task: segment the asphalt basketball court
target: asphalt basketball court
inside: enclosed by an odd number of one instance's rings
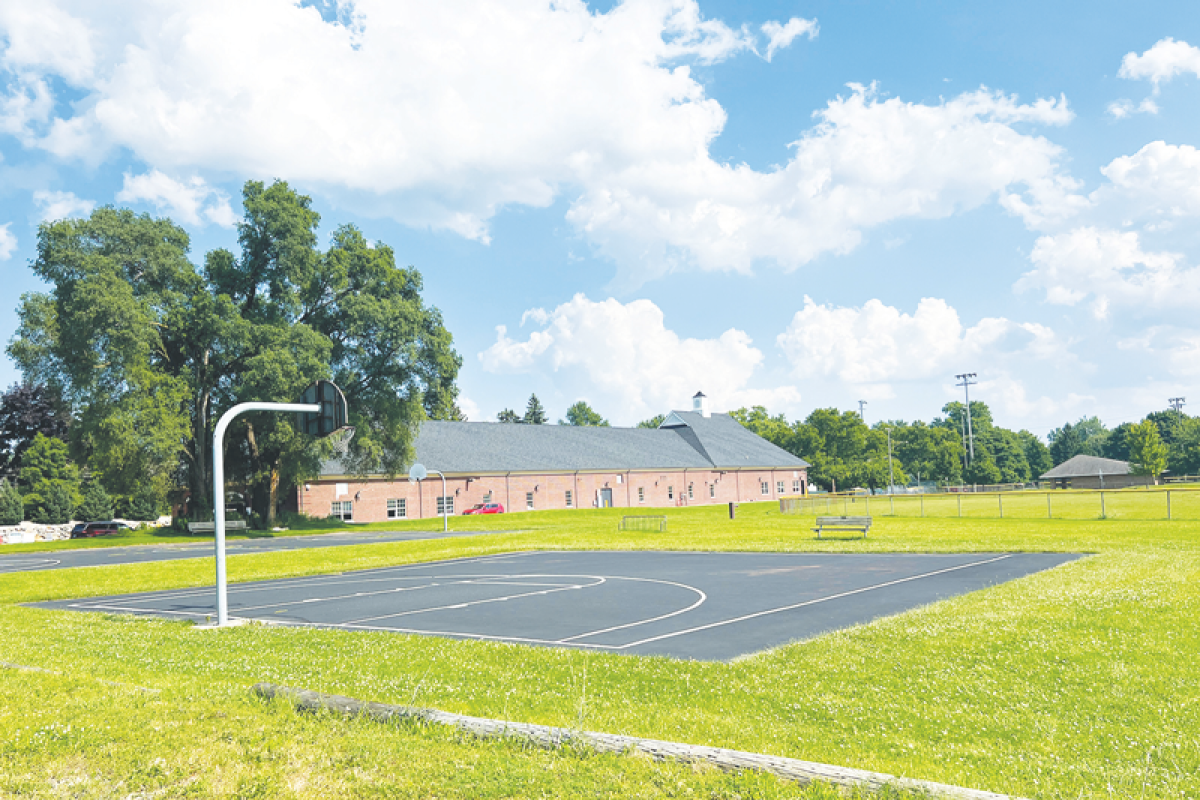
[[[900,612],[1068,563],[1080,555],[1055,553],[876,554],[689,553],[685,552],[588,551],[580,552],[524,552],[322,576],[233,584],[228,587],[230,617],[274,624],[407,633],[701,660],[726,660]],[[43,608],[154,616],[203,622],[215,616],[215,593],[211,587],[35,604]]]

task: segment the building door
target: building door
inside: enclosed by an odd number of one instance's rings
[[[608,508],[612,507],[612,488],[604,488],[600,490],[600,508]]]

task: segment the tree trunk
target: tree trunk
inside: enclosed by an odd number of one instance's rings
[[[276,527],[276,511],[278,503],[278,492],[280,481],[280,461],[277,459],[271,466],[270,476],[268,505],[266,513],[266,527],[269,529]]]

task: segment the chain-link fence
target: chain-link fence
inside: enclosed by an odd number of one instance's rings
[[[780,512],[805,515],[863,515],[909,517],[970,517],[974,518],[1200,520],[1200,487],[1172,487],[1144,487],[1115,490],[1031,490],[991,492],[960,492],[937,494],[866,495],[862,494],[816,494],[780,498]]]

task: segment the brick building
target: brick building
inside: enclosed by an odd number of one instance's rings
[[[458,514],[477,503],[498,502],[508,511],[605,507],[644,508],[777,500],[780,496],[806,492],[808,463],[752,433],[727,414],[708,414],[702,394],[697,396],[695,412],[673,411],[658,429],[424,421],[415,440],[416,462],[446,474],[446,493],[437,475],[415,484],[405,477],[370,476],[365,478],[342,474],[339,462],[326,462],[319,477],[297,487],[296,509],[313,517],[337,516],[360,523],[440,516],[444,503],[449,514]]]

